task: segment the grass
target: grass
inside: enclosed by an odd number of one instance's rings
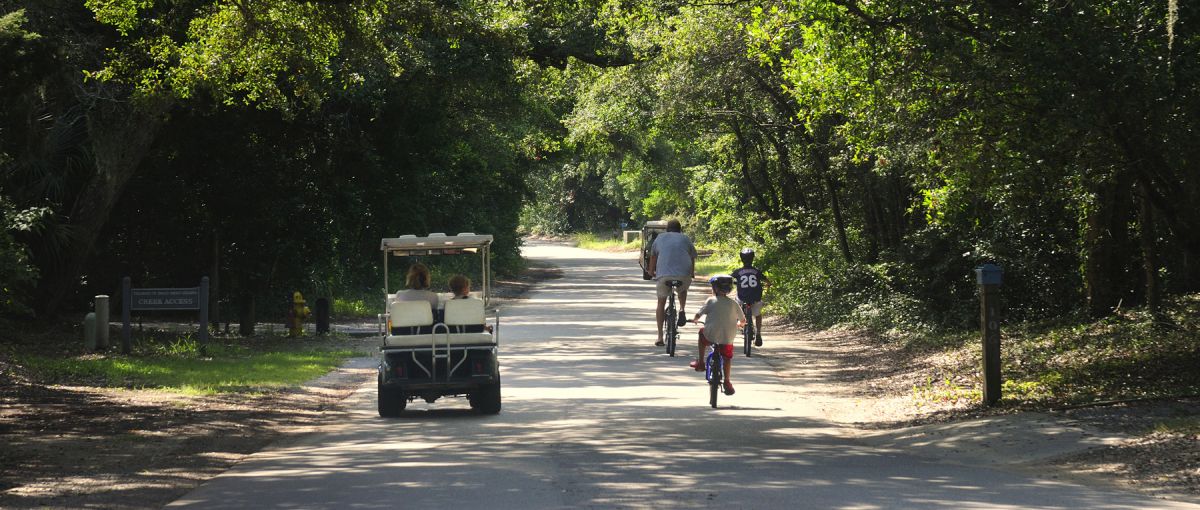
[[[728,274],[738,267],[741,267],[741,263],[735,254],[729,253],[715,252],[711,255],[697,258],[696,263],[696,276],[709,276],[717,274]]]
[[[639,251],[641,248],[641,242],[640,238],[632,238],[630,243],[625,243],[620,239],[603,239],[592,233],[577,233],[574,237],[580,248],[601,251],[618,252]]]
[[[70,355],[47,352],[13,355],[14,361],[40,381],[49,383],[159,390],[194,395],[229,393],[259,393],[294,386],[325,374],[341,365],[345,360],[358,354],[351,350],[327,348],[306,340],[263,337],[252,339],[213,341],[203,348],[190,335],[139,340],[131,355],[109,354]]]
[[[360,319],[367,318],[374,318],[378,312],[368,307],[364,299],[350,299],[336,298],[333,300],[332,315],[339,318],[356,318]]]
[[[1200,418],[1196,417],[1180,417],[1167,420],[1157,424],[1154,429],[1155,432],[1171,434],[1200,435]]]

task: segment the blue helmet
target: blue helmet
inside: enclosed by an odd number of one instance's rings
[[[734,280],[732,276],[725,274],[719,274],[711,277],[709,281],[713,289],[728,293],[732,290]]]

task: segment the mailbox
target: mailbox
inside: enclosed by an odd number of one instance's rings
[[[977,277],[977,283],[980,285],[1000,285],[1002,282],[1003,268],[994,264],[988,263],[980,266],[975,269]]]

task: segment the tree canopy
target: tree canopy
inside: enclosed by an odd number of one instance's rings
[[[1195,134],[1199,118],[1196,13],[1168,2],[1125,0],[1105,3],[782,0],[756,2],[324,0],[0,0],[0,208],[8,219],[0,243],[5,313],[52,313],[112,289],[121,274],[162,285],[220,274],[219,297],[239,317],[295,288],[358,294],[375,288],[378,238],[403,233],[474,231],[497,234],[497,255],[506,267],[515,267],[520,232],[607,229],[669,215],[685,219],[686,230],[723,247],[755,246],[776,283],[777,308],[816,325],[846,322],[909,329],[966,326],[972,319],[973,267],[988,261],[1004,266],[1012,315],[1033,320],[1081,310],[1100,317],[1129,304],[1157,307],[1164,297],[1200,287],[1200,200]]]

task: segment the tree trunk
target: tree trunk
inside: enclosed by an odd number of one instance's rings
[[[1128,228],[1132,207],[1132,178],[1123,172],[1113,179],[1098,184],[1095,191],[1095,202],[1086,217],[1084,280],[1087,296],[1089,312],[1095,317],[1105,317],[1113,314],[1133,288],[1129,264],[1132,258]]]
[[[738,141],[738,152],[743,180],[747,188],[749,194],[759,205],[760,209],[770,217],[774,219],[779,217],[778,213],[770,202],[757,187],[754,182],[751,172],[749,157],[747,146],[749,142],[745,137],[739,122],[735,119],[730,121],[730,125]]]
[[[219,231],[213,230],[211,240],[211,262],[209,274],[210,278],[210,298],[209,303],[210,317],[210,321],[214,328],[219,331],[219,325],[221,321],[220,306],[220,248]]]
[[[771,139],[778,155],[778,164],[779,172],[784,185],[782,191],[782,206],[798,206],[808,210],[808,200],[803,188],[796,180],[792,167],[790,149],[787,144],[787,136],[788,130],[780,128],[776,136]]]
[[[883,207],[880,202],[880,198],[876,191],[875,180],[867,164],[855,164],[854,167],[862,189],[864,228],[868,245],[864,260],[869,263],[874,263],[878,261],[881,244],[887,245],[883,213]]]
[[[1126,161],[1132,162],[1136,169],[1137,181],[1142,189],[1142,195],[1153,207],[1155,219],[1161,220],[1182,250],[1183,266],[1180,291],[1191,292],[1200,290],[1200,266],[1193,262],[1200,257],[1200,209],[1194,206],[1200,199],[1200,188],[1187,176],[1195,170],[1185,166],[1177,170],[1163,156],[1167,151],[1146,137],[1118,127],[1123,125],[1120,119],[1113,118],[1113,138],[1125,154]]]
[[[255,299],[253,293],[246,293],[241,296],[239,310],[239,335],[246,337],[254,335],[256,326],[255,307]]]
[[[835,231],[841,252],[845,261],[850,262],[853,260],[848,244],[848,240],[845,221],[842,213],[838,191],[838,187],[830,172],[826,171],[823,176],[830,198],[831,206],[835,224]]]
[[[1158,272],[1159,260],[1157,246],[1157,231],[1155,227],[1155,217],[1152,205],[1149,202],[1149,193],[1144,185],[1139,185],[1139,237],[1142,253],[1144,273],[1145,299],[1147,310],[1157,324],[1162,322],[1165,318],[1162,312],[1162,292]]]
[[[804,208],[808,209],[808,198],[803,189],[795,179],[795,175],[791,172],[791,160],[786,133],[796,133],[805,138],[807,134],[803,130],[804,126],[795,122],[798,115],[797,108],[793,100],[783,92],[782,82],[768,82],[764,76],[750,69],[747,74],[752,78],[760,91],[768,95],[772,100],[780,126],[778,136],[772,138],[780,158],[779,164],[781,176],[784,182],[783,196],[784,206],[799,205]]]
[[[808,153],[815,168],[826,188],[829,198],[831,210],[834,218],[835,233],[844,261],[851,262],[853,258],[848,243],[848,237],[846,231],[846,224],[842,212],[838,190],[839,186],[833,176],[833,171],[828,158],[819,147],[816,137],[808,137]],[[828,141],[827,136],[824,141]]]
[[[44,315],[53,317],[75,290],[96,243],[128,181],[137,172],[142,161],[150,149],[164,123],[168,103],[164,101],[134,105],[128,102],[100,100],[87,112],[86,119],[95,172],[84,185],[69,213],[69,244],[61,266],[45,282]]]

